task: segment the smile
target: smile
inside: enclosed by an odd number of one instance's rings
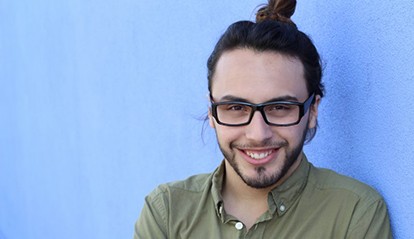
[[[274,150],[270,150],[263,152],[257,152],[249,151],[245,150],[244,152],[250,157],[254,159],[262,159],[270,155],[273,151]]]
[[[277,155],[279,148],[274,148],[270,149],[259,149],[261,150],[245,149],[241,150],[243,157],[249,164],[257,166],[264,165],[274,160]]]

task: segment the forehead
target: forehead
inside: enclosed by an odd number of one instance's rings
[[[216,100],[220,100],[222,97],[230,95],[243,98],[255,103],[263,102],[276,97],[288,96],[292,96],[302,100],[306,99],[308,95],[304,73],[303,64],[296,58],[269,51],[260,52],[248,49],[237,49],[223,53],[217,63],[215,74],[213,78],[211,93]]]

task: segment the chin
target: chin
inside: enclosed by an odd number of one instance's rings
[[[281,168],[273,168],[265,166],[258,166],[253,168],[255,169],[249,169],[250,172],[245,174],[242,172],[238,172],[236,171],[241,178],[244,182],[246,184],[251,187],[259,189],[263,188],[267,188],[276,185],[280,180],[286,174],[290,167],[289,166],[285,164],[286,168],[285,166]],[[254,170],[254,172],[251,171]]]

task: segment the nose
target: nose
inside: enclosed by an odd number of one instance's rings
[[[256,111],[253,116],[251,121],[250,124],[246,126],[246,137],[251,140],[257,142],[261,142],[265,141],[269,139],[273,136],[273,132],[272,131],[271,126],[266,123],[262,115],[259,111]]]

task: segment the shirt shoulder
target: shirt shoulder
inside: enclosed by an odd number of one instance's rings
[[[316,188],[323,191],[330,191],[345,194],[352,195],[357,198],[364,199],[368,203],[372,203],[382,199],[381,195],[372,187],[362,182],[347,176],[338,173],[332,170],[323,168],[318,168],[311,165],[310,171],[309,173],[308,184],[312,184]]]
[[[164,196],[170,197],[174,195],[179,195],[183,196],[189,194],[195,194],[200,193],[206,190],[211,185],[211,181],[212,173],[208,174],[200,174],[191,176],[186,179],[182,180],[165,183],[160,185],[153,190],[148,196],[148,200],[154,200],[160,197],[166,197]]]

